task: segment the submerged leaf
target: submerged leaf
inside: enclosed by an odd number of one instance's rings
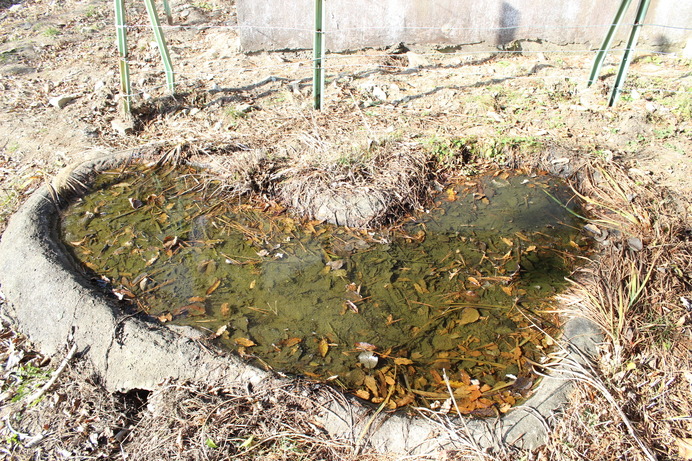
[[[466,308],[462,313],[461,317],[459,321],[459,325],[464,325],[476,322],[480,318],[480,314],[478,310],[474,308]]]

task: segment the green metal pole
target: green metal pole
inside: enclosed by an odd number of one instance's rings
[[[323,70],[324,48],[323,15],[323,0],[315,0],[315,23],[314,46],[314,61],[313,84],[314,108],[320,110],[322,109],[323,105],[324,75]]]
[[[129,69],[128,56],[128,50],[126,36],[125,12],[123,2],[123,0],[114,0],[116,36],[119,55],[119,65],[121,89],[121,93],[123,97],[123,111],[129,115],[131,111],[131,90]]]
[[[168,25],[172,25],[173,23],[172,13],[171,11],[170,4],[168,0],[163,0],[163,2],[164,10]]]
[[[609,103],[609,107],[611,107],[616,103],[618,99],[625,81],[630,63],[637,44],[639,34],[650,4],[650,0],[640,0],[636,15],[635,21],[629,38],[611,94]]]
[[[622,0],[619,8],[602,44],[596,56],[589,78],[587,86],[589,86],[594,83],[600,72],[604,60],[611,46],[615,34],[622,20],[624,14],[631,2],[631,0]]]
[[[161,26],[154,3],[154,0],[144,0],[147,11],[152,27],[153,32],[161,55],[165,70],[168,90],[173,94],[175,91],[175,79],[172,65],[170,57],[164,36],[162,32]]]

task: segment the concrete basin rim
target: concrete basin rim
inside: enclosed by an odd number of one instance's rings
[[[232,384],[257,383],[268,380],[282,380],[229,354],[210,352],[196,341],[197,336],[192,328],[171,328],[121,314],[117,307],[78,273],[59,236],[57,209],[48,186],[44,186],[32,195],[10,221],[0,241],[0,285],[10,305],[10,314],[24,331],[49,354],[54,354],[63,347],[68,337],[73,337],[81,349],[89,347],[87,356],[104,378],[104,383],[109,390],[153,389],[164,378],[197,380],[216,379]],[[464,423],[479,446],[490,447],[503,443],[510,443],[532,449],[545,443],[549,428],[545,422],[565,405],[572,382],[561,374],[559,365],[553,375],[545,377],[528,400],[501,417],[499,431],[495,421],[469,420]],[[460,442],[452,437],[430,439],[429,435],[437,429],[436,425],[420,417],[397,415],[379,415],[368,435],[369,444],[381,450],[409,452],[454,446]],[[358,406],[354,396],[333,403],[321,417],[325,429],[334,436],[352,438],[356,427],[363,426],[371,410]],[[591,322],[581,317],[572,317],[565,322],[562,339],[568,358],[578,362],[595,353],[601,338],[598,328]],[[137,149],[91,159],[71,169],[72,176],[86,185],[97,173],[142,156]],[[399,441],[403,432],[412,440]],[[84,320],[90,320],[97,325],[83,325]]]

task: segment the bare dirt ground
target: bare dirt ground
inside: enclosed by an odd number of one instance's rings
[[[316,168],[367,166],[372,150],[385,145],[417,145],[438,159],[463,157],[463,145],[474,144],[478,158],[461,166],[469,173],[484,163],[527,164],[539,153],[554,169],[580,160],[617,170],[635,194],[652,198],[662,218],[648,229],[665,229],[670,257],[678,271],[665,272],[666,280],[645,291],[660,303],[657,316],[643,313],[606,346],[595,372],[606,392],[587,382],[581,384],[573,402],[558,421],[551,444],[535,453],[497,452],[492,459],[651,459],[639,441],[661,459],[692,459],[690,339],[690,306],[679,298],[691,299],[688,213],[692,213],[692,64],[673,57],[642,53],[633,63],[625,92],[616,108],[607,108],[607,96],[617,64],[615,57],[606,62],[601,79],[589,89],[585,83],[593,55],[525,44],[523,53],[464,52],[440,53],[429,47],[412,47],[413,56],[372,49],[328,57],[324,111],[312,110],[310,52],[239,53],[233,6],[216,1],[173,4],[176,27],[165,30],[177,76],[177,95],[168,95],[160,61],[142,4],[129,4],[128,15],[135,116],[131,127],[118,109],[118,61],[110,3],[95,0],[55,2],[32,0],[17,3],[1,0],[0,15],[0,230],[28,194],[61,168],[100,152],[151,144],[164,152],[179,146],[226,157],[243,150],[260,151],[265,159]],[[21,398],[43,382],[62,357],[47,361],[5,322],[2,334],[3,385],[0,404],[2,451],[9,459],[103,458],[132,459],[223,459],[229,456],[258,459],[341,459],[367,456],[347,441],[326,440],[309,420],[311,385],[298,383],[295,389],[232,390],[215,388],[213,383],[165,383],[154,393],[107,394],[86,364],[76,357],[48,396],[32,407],[24,405]],[[459,452],[430,455],[442,459],[482,459],[489,454]],[[642,253],[620,265],[654,260]],[[204,425],[213,413],[217,426]]]

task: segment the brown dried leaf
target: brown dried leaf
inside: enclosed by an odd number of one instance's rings
[[[206,311],[204,307],[198,304],[193,303],[191,304],[176,308],[172,312],[173,315],[176,316],[187,314],[191,316],[196,316],[205,315]]]
[[[364,383],[367,389],[376,397],[379,396],[377,383],[374,377],[369,375],[364,378]]]
[[[409,365],[413,364],[413,361],[407,358],[399,357],[398,358],[394,358],[394,363],[397,365]]]
[[[229,303],[225,302],[223,303],[222,303],[220,308],[220,312],[222,316],[228,316],[230,312],[230,307]]]

